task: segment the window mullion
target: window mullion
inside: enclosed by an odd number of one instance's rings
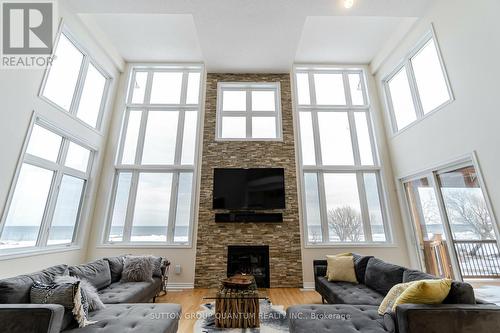
[[[253,138],[252,129],[252,97],[251,90],[247,89],[249,90],[246,90],[246,138]]]
[[[75,87],[75,91],[73,93],[73,98],[70,106],[69,113],[76,116],[77,113],[80,100],[87,74],[88,74],[89,58],[87,55],[84,55],[80,69],[79,75],[78,76],[77,83]]]
[[[174,243],[174,238],[175,224],[178,195],[179,172],[174,172],[172,175],[171,196],[170,197],[169,215],[167,223],[168,223],[167,228],[167,243],[171,244]]]
[[[46,210],[42,219],[39,235],[37,241],[37,246],[46,246],[47,244],[48,236],[55,210],[56,206],[63,174],[61,166],[55,173],[53,182],[51,186],[47,200]],[[62,141],[59,155],[57,161],[58,166],[64,165],[67,154],[69,147],[69,140],[64,138],[63,137]]]
[[[184,127],[185,117],[185,111],[179,111],[178,122],[176,140],[175,150],[174,157],[174,165],[179,165],[181,164],[181,160],[183,147]]]
[[[150,110],[143,110],[142,113],[141,121],[139,131],[139,136],[137,142],[135,161],[135,165],[141,165],[142,163],[143,150],[144,148],[145,134],[147,126],[149,111]]]
[[[354,162],[356,166],[361,166],[361,160],[359,148],[359,144],[358,140],[356,124],[355,123],[354,114],[352,110],[349,110],[347,113],[348,117],[348,121],[350,129],[350,133],[351,139],[352,149],[354,157]]]
[[[372,233],[368,206],[363,174],[362,172],[357,172],[356,174],[358,189],[359,196],[361,208],[361,212],[362,224],[364,233],[365,241],[370,243],[372,240]]]
[[[327,212],[326,195],[326,191],[324,181],[324,172],[316,172],[318,185],[320,210],[320,216],[322,235],[322,242],[325,243],[330,241],[329,236],[328,216]]]
[[[143,105],[144,104],[148,105],[151,104],[150,101],[152,86],[154,72],[150,70],[146,72],[148,73],[147,77],[145,90],[144,99]]]
[[[128,201],[127,209],[122,242],[130,242],[134,215],[136,198],[140,172],[135,170],[132,174],[131,184]]]
[[[130,109],[127,108],[123,117],[123,123],[120,135],[120,139],[118,149],[117,155],[115,163],[117,165],[122,164],[124,148],[125,148],[125,141],[127,136],[128,124],[130,116]],[[136,154],[137,152],[137,146],[136,148]]]
[[[406,71],[413,100],[416,114],[417,118],[418,119],[422,118],[424,115],[423,109],[419,94],[415,76],[414,73],[413,67],[411,61],[411,59],[408,59],[405,66]]]

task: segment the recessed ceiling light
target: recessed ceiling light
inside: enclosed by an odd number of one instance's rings
[[[344,7],[348,9],[352,7],[354,3],[354,0],[344,0]]]

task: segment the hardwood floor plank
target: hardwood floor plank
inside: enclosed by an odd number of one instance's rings
[[[196,320],[196,313],[199,311],[202,304],[207,303],[207,301],[203,300],[203,297],[208,295],[209,289],[189,289],[191,290],[169,291],[167,295],[158,298],[157,303],[174,303],[181,304],[183,313],[179,326],[178,333],[192,333]],[[292,305],[301,304],[321,304],[321,297],[317,292],[310,290],[305,291],[297,288],[271,288],[266,290],[268,296],[273,304],[278,305],[283,305],[285,309]]]

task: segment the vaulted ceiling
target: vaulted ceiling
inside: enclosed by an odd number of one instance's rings
[[[400,40],[433,0],[356,0],[353,8],[345,9],[341,0],[66,0],[70,7],[95,34],[105,37],[126,61],[180,61],[185,62],[200,61],[205,63],[209,72],[288,72],[293,63],[359,63],[368,64],[387,41]]]

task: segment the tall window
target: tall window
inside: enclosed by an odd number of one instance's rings
[[[500,265],[498,260],[499,246],[498,238],[499,232],[498,225],[493,214],[480,174],[477,169],[474,161],[466,158],[461,161],[428,171],[402,180],[406,195],[408,211],[412,220],[418,247],[417,253],[425,264],[429,273],[445,277],[480,278],[500,278]]]
[[[438,49],[436,39],[431,31],[418,46],[408,55],[404,61],[389,77],[384,80],[384,84],[392,121],[393,131],[396,132],[406,127],[427,114],[440,108],[453,100],[453,98],[444,66]]]
[[[373,134],[367,90],[363,70],[321,69],[316,70],[295,68],[296,106],[300,147],[300,168],[306,237],[307,243],[382,242],[387,241],[389,236],[386,224],[386,214],[383,195],[381,188],[380,166]]]
[[[222,82],[218,84],[217,121],[217,139],[222,140],[278,140],[282,139],[280,100],[280,86],[279,82],[267,83],[228,83]]]
[[[27,139],[27,146],[17,176],[14,181],[4,213],[0,227],[0,249],[12,249],[70,244],[75,242],[76,231],[80,220],[85,191],[90,174],[90,167],[92,163],[93,153],[89,148],[69,137],[42,120],[37,118]]]
[[[174,244],[188,244],[190,240],[194,211],[194,201],[196,177],[198,162],[201,83],[202,68],[198,66],[186,67],[167,66],[145,67],[135,66],[131,70],[127,101],[120,145],[116,163],[116,174],[105,242],[111,243],[152,242]]]
[[[51,66],[48,68],[41,91],[41,96],[59,109],[66,111],[75,116],[89,126],[99,129],[103,110],[105,105],[107,92],[110,79],[108,75],[104,73],[84,49],[78,46],[72,39],[67,31],[63,31],[60,35],[59,40],[55,49],[55,58]]]

